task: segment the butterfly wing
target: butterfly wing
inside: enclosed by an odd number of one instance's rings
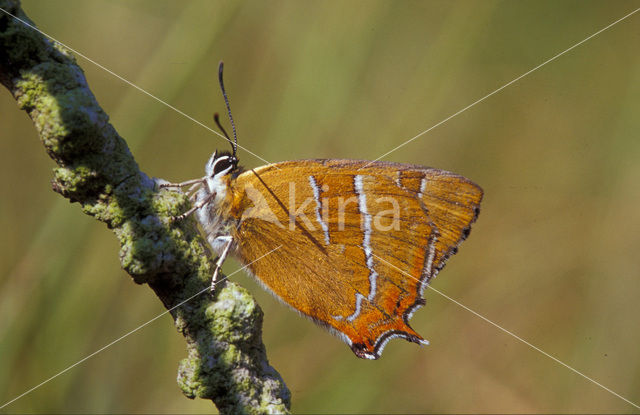
[[[236,237],[236,254],[264,286],[287,304],[342,337],[358,357],[377,359],[389,338],[400,337],[418,343],[427,343],[407,324],[411,314],[425,303],[422,295],[427,282],[434,277],[468,234],[470,225],[477,217],[483,190],[466,178],[440,170],[404,164],[345,160],[305,160],[279,163],[247,171],[238,176],[235,184],[239,224]],[[275,249],[261,260],[253,261]]]

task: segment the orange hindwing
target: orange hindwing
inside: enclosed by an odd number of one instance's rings
[[[422,294],[427,282],[434,277],[468,234],[478,214],[483,192],[481,188],[464,177],[441,170],[397,163],[344,160],[298,160],[269,165],[246,171],[229,184],[233,192],[232,215],[239,219],[235,235],[236,255],[266,288],[290,306],[341,336],[359,357],[377,359],[389,338],[400,337],[418,343],[427,342],[407,324],[411,314],[425,303]],[[257,262],[252,261],[279,247],[281,247]]]

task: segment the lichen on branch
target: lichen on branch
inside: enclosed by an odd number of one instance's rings
[[[121,265],[137,283],[149,285],[167,309],[171,310],[176,326],[186,339],[188,356],[179,365],[178,382],[186,397],[211,399],[222,413],[287,413],[290,405],[290,393],[280,375],[269,365],[261,338],[262,311],[247,291],[235,284],[224,281],[213,295],[206,292],[177,307],[181,303],[207,288],[212,273],[213,262],[193,220],[174,222],[170,218],[187,209],[189,202],[183,194],[159,189],[154,181],[140,170],[123,138],[119,136],[90,90],[82,71],[69,51],[19,20],[35,26],[21,9],[18,1],[0,0],[0,54],[0,80],[32,120],[46,151],[56,164],[52,184],[53,190],[81,206],[83,212],[105,223],[119,239]]]

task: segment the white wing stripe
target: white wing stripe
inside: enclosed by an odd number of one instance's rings
[[[363,248],[366,260],[366,264],[370,272],[369,278],[370,284],[370,291],[367,298],[370,302],[374,299],[377,289],[377,279],[378,275],[374,268],[372,251],[370,243],[371,241],[371,226],[372,218],[367,207],[367,199],[363,184],[363,176],[357,174],[354,178],[354,186],[358,197],[359,209],[364,219],[363,226],[364,230],[363,243]]]
[[[309,182],[313,192],[316,204],[316,210],[315,208],[316,217],[317,221],[321,226],[323,230],[325,242],[326,246],[330,244],[329,231],[327,223],[323,219],[321,213],[322,207],[320,197],[320,190],[314,177],[315,176],[309,176]]]

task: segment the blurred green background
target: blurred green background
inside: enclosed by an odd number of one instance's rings
[[[403,1],[251,2],[172,1],[24,1],[24,8],[40,29],[209,126],[212,112],[225,110],[216,81],[217,62],[222,59],[241,145],[270,161],[309,158],[374,159],[640,6],[639,1]],[[421,164],[458,172],[477,182],[486,190],[481,214],[470,237],[432,286],[636,403],[640,402],[640,207],[640,12],[388,156],[384,160]],[[550,412],[630,413],[638,410],[430,290],[426,291],[427,305],[412,318],[412,326],[432,343],[424,348],[395,339],[378,362],[357,360],[345,344],[280,304],[243,273],[232,278],[252,291],[265,311],[264,338],[271,364],[281,373],[292,392],[295,413]],[[0,247],[0,403],[6,402],[162,312],[164,308],[147,287],[137,285],[119,268],[117,239],[103,226],[50,190],[52,161],[47,157],[30,121],[3,87],[0,93]],[[5,412],[202,413],[214,411],[210,401],[184,399],[175,382],[178,361],[185,356],[185,344],[167,315],[5,408]],[[228,148],[226,142],[82,58],[78,59],[97,98],[147,174],[175,181],[201,176],[206,159],[215,148]],[[241,163],[250,168],[264,163],[241,150]],[[228,274],[240,266],[231,259],[224,267]]]

